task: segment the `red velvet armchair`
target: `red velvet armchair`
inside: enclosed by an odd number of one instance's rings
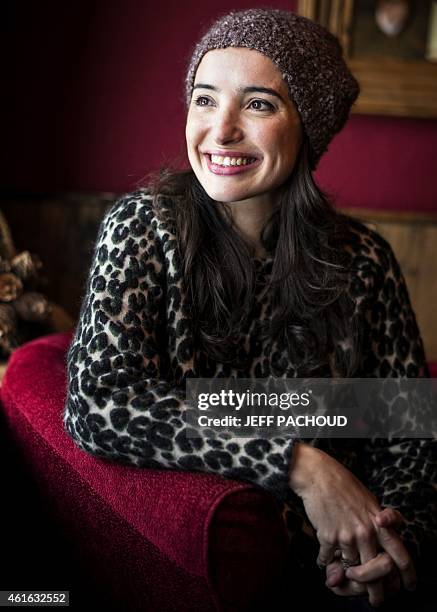
[[[96,585],[108,594],[117,610],[177,611],[244,610],[265,610],[271,606],[285,571],[287,554],[283,525],[274,498],[256,487],[204,474],[149,470],[123,466],[87,455],[76,446],[63,429],[62,415],[66,391],[66,355],[72,333],[58,333],[35,340],[19,348],[11,357],[1,388],[1,398],[8,426],[8,433],[48,505],[77,549],[89,574]]]

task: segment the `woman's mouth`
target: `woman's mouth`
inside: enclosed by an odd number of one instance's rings
[[[212,154],[205,154],[207,162],[208,168],[212,173],[219,175],[231,175],[245,172],[259,165],[260,161],[258,158],[250,157],[223,156]]]

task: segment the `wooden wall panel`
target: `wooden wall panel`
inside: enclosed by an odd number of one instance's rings
[[[408,214],[401,215],[385,214],[378,215],[375,211],[364,212],[350,211],[370,223],[391,245],[404,274],[412,303],[424,341],[428,360],[437,361],[437,216],[424,216]]]
[[[43,272],[47,279],[45,291],[50,299],[60,305],[75,319],[78,315],[88,270],[99,225],[107,207],[115,198],[114,194],[90,195],[71,194],[59,196],[24,196],[1,200],[0,207],[10,226],[17,251],[26,250],[37,253],[43,262]]]

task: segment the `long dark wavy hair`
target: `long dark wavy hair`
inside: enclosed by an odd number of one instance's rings
[[[271,294],[272,312],[270,321],[260,330],[261,338],[287,346],[290,363],[299,376],[329,375],[333,371],[339,376],[352,376],[357,366],[358,337],[352,303],[346,290],[350,274],[346,249],[342,248],[349,226],[346,217],[336,211],[315,183],[311,171],[311,154],[309,142],[305,136],[292,173],[280,189],[276,207],[261,232],[261,241],[266,251],[273,256],[271,275],[263,291]],[[184,285],[190,300],[196,344],[215,360],[241,367],[239,352],[241,335],[253,312],[256,275],[254,252],[233,226],[231,215],[225,206],[209,197],[191,170],[177,171],[166,169],[150,183],[158,211],[163,202],[172,200],[179,255],[182,263]],[[338,343],[347,340],[349,350],[337,350]]]

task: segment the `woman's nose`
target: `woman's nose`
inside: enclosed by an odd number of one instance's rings
[[[213,135],[214,139],[217,144],[225,144],[229,142],[236,142],[240,141],[243,135],[239,120],[239,114],[229,109],[224,109],[215,114],[214,120]]]

